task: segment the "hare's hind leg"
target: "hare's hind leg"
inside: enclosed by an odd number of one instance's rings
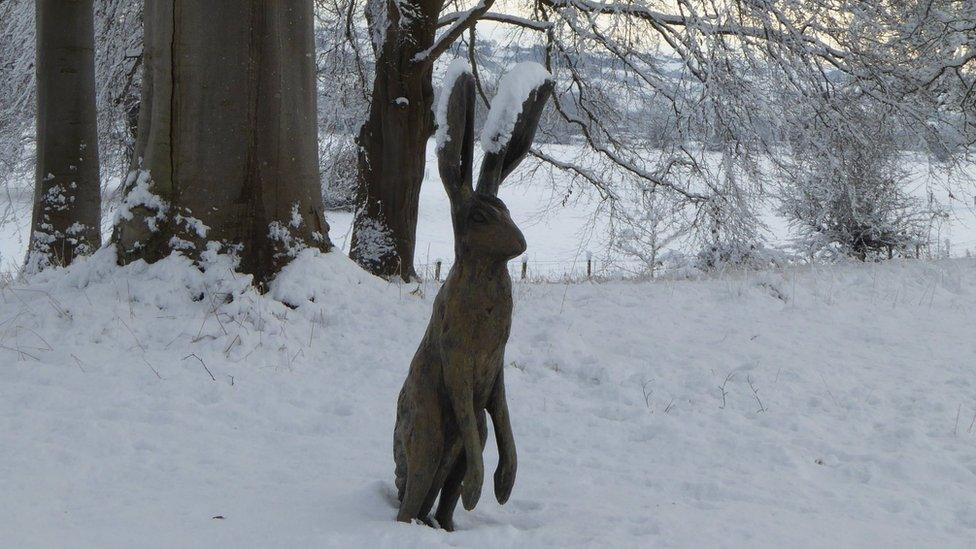
[[[459,445],[457,457],[444,483],[435,517],[440,527],[448,531],[454,531],[453,514],[461,493],[461,486],[466,470],[466,463],[465,456]],[[477,415],[478,426],[482,448],[485,446],[487,435],[486,418],[483,410]]]
[[[440,459],[441,445],[439,440],[435,440],[436,444],[415,444],[416,448],[408,449],[408,470],[397,520],[401,522],[411,522],[414,518],[423,520],[427,517],[421,514],[428,493],[431,489]]]
[[[461,484],[465,471],[465,459],[463,453],[457,458],[451,471],[446,480],[443,488],[441,492],[437,511],[435,517],[439,526],[449,532],[454,530],[453,518],[453,514],[460,496],[461,488]]]
[[[423,518],[428,516],[437,497],[453,469],[458,456],[461,452],[461,446],[460,442],[456,440],[452,441],[448,439],[444,441],[444,450],[435,475],[419,513],[419,518],[432,527],[434,525]]]
[[[441,414],[435,404],[426,410],[428,414],[420,414],[425,419],[414,423],[412,431],[405,442],[406,464],[406,473],[397,520],[401,522],[410,522],[415,518],[427,522],[426,512],[421,513],[442,459],[443,445],[443,434],[441,430]]]

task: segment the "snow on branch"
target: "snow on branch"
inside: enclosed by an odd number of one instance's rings
[[[682,15],[671,15],[656,11],[637,3],[598,2],[589,0],[543,0],[543,4],[555,9],[573,8],[583,12],[607,15],[629,15],[648,20],[661,24],[684,26],[688,22],[686,17]]]
[[[653,10],[639,3],[600,2],[589,0],[542,0],[544,4],[556,9],[574,9],[588,14],[628,16],[648,21],[655,25],[689,28],[706,35],[741,37],[754,38],[777,42],[799,41],[807,46],[813,54],[830,60],[834,65],[847,57],[847,53],[826,44],[814,36],[806,34],[789,33],[767,27],[754,27],[731,23],[714,23],[718,16],[698,15],[693,17],[669,14]]]
[[[484,21],[492,21],[507,24],[541,32],[544,32],[552,27],[552,23],[547,21],[540,21],[509,14],[493,12],[486,12],[477,19]],[[441,17],[438,22],[438,27],[449,25],[468,14],[468,11],[457,12]]]
[[[463,32],[473,26],[492,6],[495,0],[481,0],[476,6],[463,12],[459,12],[447,30],[427,49],[416,54],[412,59],[416,63],[433,62],[457,40]]]
[[[492,100],[489,112],[482,131],[481,144],[485,152],[497,152],[507,145],[512,136],[513,131],[524,104],[533,92],[552,79],[551,74],[539,63],[526,61],[519,63],[503,76],[499,83],[498,91]]]

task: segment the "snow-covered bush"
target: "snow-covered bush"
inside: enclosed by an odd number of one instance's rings
[[[738,163],[734,154],[726,150],[714,176],[713,195],[702,206],[697,223],[699,247],[695,257],[694,266],[702,272],[721,271],[731,269],[762,269],[782,264],[785,260],[783,254],[766,246],[764,235],[767,230],[757,212],[762,197],[744,190],[750,187],[756,188],[755,182],[762,177],[754,163]],[[741,183],[748,179],[749,184]]]
[[[738,158],[728,150],[724,150],[717,162],[688,164],[686,177],[701,177],[710,181],[701,192],[690,198],[659,187],[653,187],[637,190],[624,187],[613,188],[614,196],[607,208],[610,232],[610,250],[612,254],[637,263],[643,271],[638,274],[654,276],[662,271],[700,274],[731,269],[762,269],[787,263],[790,259],[784,252],[769,248],[766,243],[766,228],[758,212],[763,203],[758,183],[762,177],[758,163],[749,159]]]
[[[624,200],[613,202],[610,218],[610,249],[616,255],[631,261],[636,261],[643,274],[653,277],[664,267],[663,256],[665,251],[674,245],[692,229],[680,208],[662,193],[651,191],[638,192],[631,200]]]
[[[358,150],[352,135],[337,135],[330,138],[320,138],[320,174],[322,185],[323,196],[326,208],[332,210],[346,210],[351,211],[355,205],[357,184]]]
[[[789,164],[789,179],[783,187],[781,211],[798,234],[795,245],[799,252],[812,259],[832,259],[847,257],[863,260],[913,254],[916,245],[925,243],[926,225],[931,218],[920,201],[907,193],[909,175],[900,157],[897,136],[881,111],[866,105],[853,103],[841,114],[845,123],[869,125],[875,128],[874,138],[868,141],[853,140],[846,134],[824,127],[822,132],[810,133],[795,145]]]
[[[772,267],[782,266],[790,262],[790,256],[784,252],[767,246],[758,241],[748,241],[734,239],[716,241],[709,243],[698,252],[693,263],[696,269],[703,272],[710,272],[737,269],[762,270]]]

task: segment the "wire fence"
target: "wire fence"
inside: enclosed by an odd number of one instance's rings
[[[605,259],[590,256],[575,260],[541,260],[518,258],[507,263],[509,273],[513,280],[525,282],[580,282],[591,280],[645,279],[666,276],[673,276],[688,268],[678,265],[657,264],[652,267],[642,260],[626,259]],[[454,261],[436,260],[431,262],[418,264],[415,268],[421,280],[429,282],[440,282],[446,279]]]
[[[610,266],[604,261],[599,261],[593,258],[577,260],[531,260],[523,258],[518,258],[507,263],[508,271],[513,280],[534,281],[553,281],[558,280],[579,281],[598,276],[605,276],[609,274]],[[422,280],[433,281],[443,281],[453,265],[453,261],[441,260],[436,260],[432,262],[416,265],[417,274]],[[640,269],[644,268],[643,262],[633,261],[633,266],[635,273]]]
[[[522,256],[506,263],[509,273],[513,280],[527,282],[572,282],[616,280],[637,280],[659,278],[692,278],[707,274],[692,266],[693,261],[660,261],[654,264],[638,259],[596,257],[588,253],[582,257],[572,260],[546,259],[532,259]],[[888,258],[934,260],[956,257],[976,257],[976,240],[955,242],[945,238],[942,242],[916,246],[912,249],[893,252]],[[446,278],[453,264],[453,260],[436,260],[416,265],[416,271],[421,280],[428,282],[441,282]],[[799,256],[793,256],[788,260],[766,266],[771,269],[786,267],[792,265],[808,265],[817,261]],[[764,267],[728,264],[715,269],[711,274],[760,270]]]

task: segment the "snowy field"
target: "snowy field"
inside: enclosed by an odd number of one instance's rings
[[[391,285],[363,273],[341,254],[307,254],[287,268],[266,297],[256,294],[224,258],[209,259],[205,274],[180,258],[116,268],[110,251],[103,252],[70,268],[0,286],[0,546],[7,547],[784,547],[976,547],[976,258],[807,267],[762,273],[733,273],[693,280],[516,284],[514,321],[505,374],[519,457],[518,479],[510,503],[499,507],[488,484],[475,512],[457,511],[455,534],[395,522],[392,441],[396,397],[429,315],[436,283]],[[548,184],[533,180],[501,191],[527,237],[533,270],[552,274],[580,272],[587,250],[598,256],[606,248],[605,226],[589,224],[596,203],[585,199],[554,210]],[[432,162],[422,196],[417,263],[451,258],[448,204]],[[29,215],[22,213],[1,228],[0,262],[10,271],[23,257]],[[955,202],[954,218],[944,228],[957,256],[976,245],[976,224],[964,198]],[[335,244],[348,247],[349,214],[330,214]],[[769,218],[774,241],[790,237],[781,221]],[[496,463],[495,445],[489,436],[486,472]]]
[[[692,281],[515,285],[515,315],[505,374],[519,453],[518,479],[510,503],[500,507],[487,490],[475,512],[458,511],[455,534],[394,522],[392,439],[396,395],[426,323],[436,285],[391,285],[366,275],[340,254],[302,256],[276,281],[271,296],[259,296],[220,259],[209,264],[205,275],[179,258],[118,268],[106,251],[65,271],[50,272],[0,291],[0,544],[9,547],[590,547],[972,547],[976,536],[976,379],[972,330],[976,305],[976,261],[967,259],[811,268]],[[495,450],[492,442],[486,450],[486,471],[494,468]]]

